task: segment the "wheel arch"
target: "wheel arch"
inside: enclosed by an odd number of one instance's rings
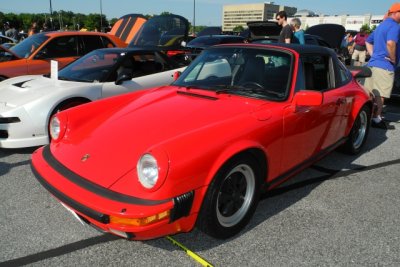
[[[214,163],[209,172],[205,184],[208,185],[210,184],[217,173],[223,166],[233,159],[237,157],[245,155],[249,155],[253,157],[257,162],[257,164],[260,168],[260,173],[263,183],[266,179],[268,170],[267,165],[268,167],[268,159],[267,154],[264,148],[260,145],[255,142],[249,141],[247,142],[241,143],[229,148],[224,150],[217,158]]]
[[[64,106],[65,106],[70,103],[76,102],[77,103],[83,104],[87,103],[92,102],[92,100],[86,97],[77,96],[75,97],[71,97],[64,99],[53,105],[48,114],[46,121],[46,132],[48,131],[47,126],[49,123],[51,117],[55,114],[57,110]]]
[[[347,136],[349,135],[351,130],[358,115],[361,110],[364,106],[368,106],[371,112],[370,116],[371,114],[372,116],[374,109],[374,105],[372,101],[373,100],[370,100],[358,105],[357,104],[357,108],[352,109],[351,116],[352,120],[347,121],[349,122],[347,126],[345,136]]]

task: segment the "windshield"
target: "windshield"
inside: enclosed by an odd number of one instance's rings
[[[43,44],[49,37],[43,34],[35,34],[25,39],[21,42],[10,48],[10,50],[20,57],[23,58],[28,58],[33,52],[37,50],[37,48]]]
[[[273,100],[283,100],[287,97],[291,79],[291,68],[293,57],[290,53],[275,49],[266,49],[238,47],[225,47],[223,48],[214,48],[206,50],[198,57],[191,64],[174,83],[173,85],[190,88],[196,88],[215,91],[217,93],[225,93],[242,95]]]
[[[83,82],[102,82],[108,79],[113,72],[116,65],[121,59],[127,55],[123,52],[113,51],[115,52],[108,51],[109,49],[104,50],[95,50],[73,62],[61,70],[59,72],[58,76],[60,80],[76,81]]]

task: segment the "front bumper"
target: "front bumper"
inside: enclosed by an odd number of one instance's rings
[[[37,114],[35,120],[27,113],[23,107],[19,107],[8,111],[4,111],[0,112],[0,148],[12,148],[31,147],[44,145],[49,143],[49,139],[45,129],[45,120],[39,127],[35,122],[39,120],[41,115]],[[6,121],[9,119],[14,119],[14,121]]]
[[[161,200],[151,200],[138,198],[119,193],[100,186],[89,181],[68,169],[55,159],[52,155],[49,146],[45,146],[35,151],[32,155],[32,170],[39,182],[54,196],[62,203],[78,215],[81,220],[89,224],[102,231],[107,232],[130,239],[139,240],[151,239],[179,232],[185,232],[189,231],[193,228],[197,214],[190,214],[194,198],[194,191],[189,192],[179,196]],[[112,222],[111,217],[115,217],[133,219],[146,217],[161,213],[169,210],[170,217],[166,218],[147,225],[135,226]]]

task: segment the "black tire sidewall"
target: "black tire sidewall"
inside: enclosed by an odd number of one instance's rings
[[[197,225],[203,232],[215,238],[224,239],[231,237],[239,233],[248,223],[255,211],[259,200],[261,184],[261,173],[260,169],[257,165],[257,161],[250,155],[240,155],[233,158],[223,165],[214,177],[214,178],[209,187],[205,196],[200,212]],[[216,212],[218,195],[224,180],[229,172],[234,168],[241,164],[248,165],[253,171],[255,179],[255,185],[252,200],[245,216],[235,225],[231,227],[224,227],[218,220]]]

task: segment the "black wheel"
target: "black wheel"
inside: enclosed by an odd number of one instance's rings
[[[371,110],[369,106],[363,106],[363,107],[358,114],[345,144],[340,149],[345,153],[355,155],[353,154],[358,154],[365,143],[369,132],[371,116]]]
[[[203,202],[197,223],[198,228],[210,236],[221,239],[232,237],[241,231],[246,225],[252,216],[255,210],[259,200],[261,179],[260,174],[260,170],[255,159],[249,155],[243,155],[234,158],[225,164],[217,173],[209,187]]]

